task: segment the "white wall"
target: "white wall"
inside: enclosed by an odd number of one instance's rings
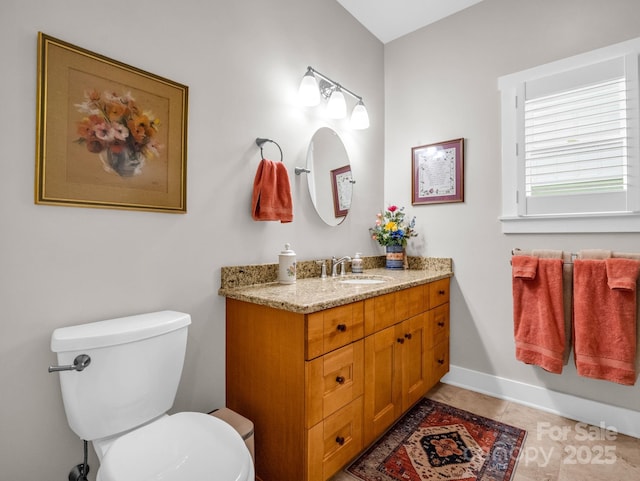
[[[332,0],[152,1],[114,0],[108,3],[83,0],[3,0],[0,4],[0,56],[2,60],[0,134],[2,141],[0,194],[0,478],[10,480],[62,480],[82,458],[82,445],[66,424],[57,375],[47,373],[47,366],[56,361],[49,349],[50,333],[57,327],[168,308],[191,313],[193,320],[182,382],[175,409],[207,411],[224,404],[224,300],[217,295],[221,265],[275,262],[284,242],[290,242],[302,260],[363,252],[378,253],[367,232],[383,199],[383,45]],[[38,31],[189,86],[188,167],[188,213],[184,215],[33,205],[35,150],[36,52]],[[307,145],[314,131],[322,125],[333,126],[343,137],[357,181],[352,211],[343,225],[330,229],[319,220],[310,202],[305,178],[293,176],[293,167],[304,164]],[[260,159],[255,137],[269,137],[280,143],[293,185],[294,223],[253,223],[250,217],[251,186]],[[302,110],[295,105],[296,90],[308,64],[363,96],[372,119],[369,131],[351,131],[344,122],[327,124],[317,113]],[[266,145],[265,155],[274,158],[278,149]],[[98,464],[91,458],[93,480]]]
[[[427,255],[452,257],[454,261],[451,310],[451,363],[456,366],[639,411],[640,407],[640,383],[632,387],[578,377],[572,361],[559,376],[515,361],[513,339],[510,254],[512,248],[549,248],[576,252],[590,247],[630,252],[640,252],[640,234],[532,235],[503,235],[500,223],[500,99],[496,81],[500,76],[639,36],[640,3],[634,0],[485,0],[460,13],[385,45],[385,201],[406,205],[411,205],[411,147],[465,137],[465,202],[414,207],[409,211],[416,216],[421,235],[413,248]]]

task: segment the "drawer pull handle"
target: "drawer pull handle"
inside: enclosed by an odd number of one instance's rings
[[[437,360],[438,364],[443,365],[444,363],[444,359],[439,359]]]
[[[336,439],[336,443],[337,443],[342,446],[343,445],[345,441],[344,437],[340,436],[337,436]]]
[[[445,290],[439,290],[438,293],[440,295],[445,295],[446,291],[445,293]]]
[[[337,376],[336,378],[336,382],[339,384],[343,384],[345,382],[345,378],[342,376]]]
[[[347,328],[348,327],[344,324],[338,324],[337,326],[337,330],[341,332],[345,332]]]
[[[412,338],[412,334],[411,333],[407,333],[403,336],[407,339],[410,340]]]
[[[404,342],[404,339],[402,338],[397,338],[397,342],[401,344],[405,343]]]
[[[440,327],[444,327],[445,325],[446,324],[442,321],[441,321],[436,324]]]

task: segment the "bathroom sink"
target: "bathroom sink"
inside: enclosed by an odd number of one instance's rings
[[[344,279],[339,280],[339,283],[345,284],[358,285],[364,285],[381,284],[385,282],[390,279],[380,276],[375,277],[371,276],[369,277],[351,277]]]

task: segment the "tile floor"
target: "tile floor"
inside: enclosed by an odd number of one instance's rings
[[[640,480],[640,439],[619,434],[592,426],[587,426],[572,420],[514,403],[445,384],[439,384],[428,393],[426,397],[527,430],[527,437],[512,481],[613,481]],[[330,481],[353,481],[358,479],[344,472],[339,472]]]

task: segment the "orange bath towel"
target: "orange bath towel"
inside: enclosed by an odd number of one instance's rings
[[[253,185],[252,204],[252,218],[257,221],[280,221],[283,223],[292,222],[293,218],[293,214],[291,190],[288,173],[285,165],[281,162],[276,162],[266,159],[262,159],[257,170]]]
[[[636,284],[640,268],[640,261],[620,258],[611,258],[604,260],[583,260],[577,259],[574,263],[574,314],[575,358],[578,374],[587,377],[607,380],[626,385],[634,385],[636,378],[635,364],[636,352]]]
[[[563,297],[563,259],[541,258],[523,256],[512,256],[512,277],[514,320],[514,329],[517,359],[528,364],[535,364],[552,373],[562,373],[566,339],[565,332]]]

